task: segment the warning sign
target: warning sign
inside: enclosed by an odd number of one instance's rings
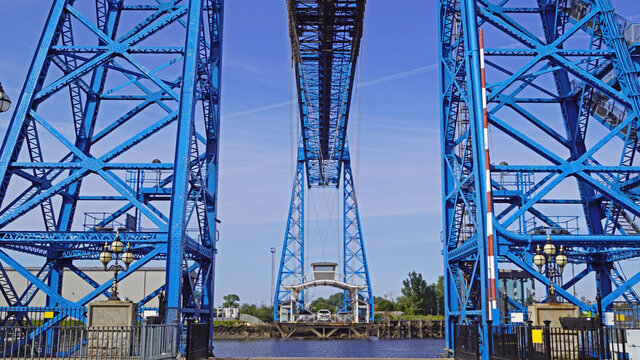
[[[542,338],[542,330],[540,329],[532,329],[532,343],[536,344],[541,344],[543,343]]]

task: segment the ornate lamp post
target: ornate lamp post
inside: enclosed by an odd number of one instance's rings
[[[11,103],[10,99],[2,87],[1,82],[0,85],[0,112],[4,112],[8,111],[11,105]]]
[[[128,243],[123,254],[124,245],[120,240],[120,235],[118,231],[115,238],[109,247],[107,243],[105,243],[103,251],[99,256],[100,261],[103,263],[105,271],[114,271],[114,279],[111,291],[111,296],[109,300],[120,300],[118,296],[117,281],[118,283],[118,274],[120,271],[129,270],[129,265],[133,262],[134,256],[130,250],[130,246]],[[126,268],[123,268],[118,262],[118,258],[122,252],[121,259]],[[112,259],[115,259],[115,264],[108,267],[108,265]],[[111,252],[113,252],[113,257],[111,253]]]
[[[561,275],[564,267],[568,262],[568,259],[564,252],[563,246],[561,245],[559,250],[556,254],[556,246],[551,243],[550,235],[548,234],[546,243],[541,252],[540,245],[537,246],[537,253],[533,259],[534,264],[537,265],[539,271],[541,274],[543,265],[546,265],[547,276],[550,280],[550,284],[548,292],[548,296],[549,302],[553,303],[556,302],[555,291],[555,287],[553,279],[553,265],[554,261],[558,268]]]

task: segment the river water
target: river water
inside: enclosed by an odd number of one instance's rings
[[[214,340],[214,356],[219,357],[344,357],[395,358],[436,358],[443,353],[444,339],[417,339],[395,340],[379,340],[375,337],[368,340],[332,340],[288,339],[233,340]]]

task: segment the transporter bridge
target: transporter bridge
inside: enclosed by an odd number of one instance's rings
[[[331,286],[344,291],[344,304],[340,313],[354,313],[354,322],[373,320],[373,299],[356,198],[347,138],[347,127],[355,74],[363,28],[365,0],[288,0],[287,5],[292,53],[296,80],[301,134],[297,154],[297,165],[274,299],[274,320],[279,321],[295,321],[295,314],[304,312],[308,306],[305,301],[305,290],[319,286]],[[305,184],[309,192],[318,189],[340,188],[341,182],[343,193],[343,258],[341,279],[319,279],[309,280],[306,275],[304,223],[304,202]]]

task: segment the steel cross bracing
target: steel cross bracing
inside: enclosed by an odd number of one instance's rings
[[[338,186],[340,177],[341,161],[345,149],[347,124],[356,65],[362,36],[365,0],[318,0],[306,1],[286,0],[289,14],[289,28],[294,66],[296,74],[303,148],[309,186]]]
[[[274,299],[274,319],[279,322],[283,305],[289,306],[291,291],[284,289],[285,285],[298,285],[313,280],[305,272],[305,238],[304,234],[305,214],[304,198],[305,186],[304,176],[305,166],[302,146],[298,151],[298,158],[283,246]],[[366,303],[372,310],[374,301],[359,214],[348,146],[346,147],[344,157],[342,161],[343,171],[343,227],[342,282],[351,285],[360,285],[366,288],[358,292],[358,301]],[[355,301],[346,290],[344,296],[344,303],[340,312],[349,313]],[[306,309],[304,290],[297,297],[297,305],[302,309]],[[373,312],[370,312],[369,320],[373,320]]]
[[[165,261],[167,270],[166,282],[161,288],[150,291],[137,304],[142,307],[162,292],[166,293],[168,321],[191,318],[208,321],[212,313],[216,227],[223,0],[168,0],[146,1],[100,0],[90,1],[54,0],[37,49],[2,145],[0,164],[0,292],[9,307],[2,308],[3,314],[11,313],[14,320],[30,322],[32,312],[53,311],[55,315],[31,334],[36,336],[69,316],[84,320],[85,305],[107,295],[113,279],[103,283],[91,279],[74,264],[78,260],[90,260],[98,266],[98,255],[120,229],[122,242],[131,246],[135,259],[130,268],[119,275],[120,281],[151,261]],[[93,288],[78,301],[62,297],[63,269],[71,270]],[[35,275],[16,259],[16,252],[37,256],[41,270]],[[12,267],[31,284],[19,293],[5,272]],[[46,296],[46,303],[36,308],[32,301],[39,292]]]
[[[356,67],[362,34],[365,4],[365,0],[287,0],[289,16],[289,27],[298,94],[301,130],[301,139],[299,144],[296,171],[274,299],[274,319],[279,322],[281,307],[291,300],[291,293],[282,286],[300,284],[310,280],[305,274],[304,200],[305,180],[308,188],[339,188],[341,171],[343,171],[343,246],[342,281],[351,285],[359,285],[367,287],[358,293],[359,301],[364,301],[373,309],[373,299],[358,210],[346,134]],[[345,291],[343,312],[351,310],[355,300]],[[305,308],[305,297],[302,291],[296,300],[299,308]],[[373,310],[369,318],[373,320]]]
[[[371,287],[371,283],[362,232],[356,197],[354,180],[351,165],[351,161],[348,146],[345,151],[345,156],[343,160],[344,171],[343,184],[343,229],[344,233],[343,254],[343,282],[350,284],[362,285],[366,285],[366,289],[358,292],[359,301],[363,301],[368,305],[370,309],[374,309],[374,299]],[[343,312],[347,312],[350,307],[353,300],[348,292],[345,291],[344,296]],[[373,320],[373,310],[370,318]]]
[[[595,310],[594,305],[586,304],[572,295],[571,288],[591,273],[595,273],[595,289],[601,294],[603,307],[611,308],[614,300],[625,300],[637,305],[638,296],[632,287],[640,280],[640,273],[636,267],[626,267],[627,278],[622,271],[624,260],[640,257],[640,190],[640,168],[637,162],[640,103],[639,59],[640,27],[616,15],[612,0],[537,0],[519,1],[439,0],[443,209],[443,249],[445,269],[447,347],[454,350],[453,324],[477,321],[481,327],[481,358],[488,359],[487,320],[499,321],[501,312],[488,301],[493,279],[498,283],[498,267],[522,269],[548,288],[550,280],[534,268],[532,258],[538,245],[544,245],[548,233],[555,247],[563,246],[571,263],[575,264],[578,275],[564,278],[564,283],[555,287],[559,297],[583,310]],[[494,237],[493,248],[489,249],[489,234]],[[485,108],[488,130],[484,130]]]

